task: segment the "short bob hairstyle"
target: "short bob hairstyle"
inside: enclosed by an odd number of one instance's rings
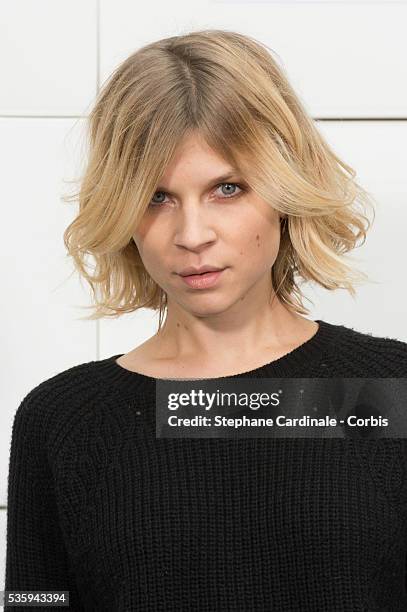
[[[78,192],[62,200],[79,200],[79,212],[64,232],[64,242],[77,270],[91,286],[94,300],[94,313],[85,319],[113,316],[143,308],[159,310],[159,331],[168,296],[148,274],[132,237],[155,192],[161,176],[182,138],[192,130],[198,130],[210,147],[233,165],[252,189],[280,214],[282,223],[279,253],[271,271],[272,287],[279,300],[295,313],[306,314],[299,282],[313,281],[329,290],[344,288],[355,298],[354,283],[369,281],[368,277],[345,261],[343,254],[364,243],[371,223],[365,213],[369,206],[375,215],[372,196],[355,181],[356,172],[336,155],[321,135],[267,47],[253,38],[232,31],[211,29],[192,32],[159,40],[140,48],[121,63],[103,85],[87,120],[89,155]],[[93,271],[87,270],[86,255],[91,255],[97,264]]]

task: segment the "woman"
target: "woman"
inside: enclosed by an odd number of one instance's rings
[[[341,325],[307,319],[299,282],[312,281],[330,290],[343,288],[355,295],[354,285],[363,278],[343,257],[365,239],[370,223],[362,208],[372,205],[368,193],[356,183],[354,170],[338,158],[318,132],[275,60],[258,41],[234,32],[209,30],[168,38],[143,47],[124,61],[104,86],[90,115],[90,156],[79,194],[80,212],[64,233],[65,243],[78,271],[89,283],[95,299],[94,319],[149,308],[160,312],[158,333],[130,352],[80,364],[39,384],[23,399],[14,419],[9,473],[6,590],[69,591],[71,610],[216,610],[341,611],[406,610],[405,563],[407,548],[407,486],[404,439],[368,440],[343,438],[159,439],[155,430],[155,394],[157,379],[403,377],[407,376],[407,344],[395,339],[375,337]],[[97,266],[90,271],[85,257],[91,254]]]

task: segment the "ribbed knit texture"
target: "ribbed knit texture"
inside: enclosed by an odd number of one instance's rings
[[[357,440],[333,438],[157,439],[155,433],[155,379],[122,368],[114,356],[74,366],[39,384],[24,397],[14,417],[9,471],[6,574],[6,590],[70,590],[71,610],[101,611],[298,612],[399,612],[407,610],[406,570],[407,548],[407,453],[404,439]],[[407,343],[374,336],[319,320],[319,329],[311,339],[278,360],[234,377],[407,377]],[[10,612],[29,608],[5,606]]]

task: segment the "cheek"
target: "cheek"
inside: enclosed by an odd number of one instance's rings
[[[259,232],[257,232],[247,239],[246,244],[242,246],[240,250],[240,254],[243,254],[245,252],[259,252],[263,250],[267,249],[267,246],[274,243],[274,241],[271,237],[266,238]]]
[[[132,238],[135,244],[139,251],[140,252],[142,244],[142,242],[141,237],[139,232],[133,234]]]
[[[157,236],[156,239],[153,232],[146,233],[139,229],[133,236],[134,241],[138,249],[140,256],[144,259],[152,260],[155,258],[154,254],[159,251],[160,242]]]
[[[280,238],[278,233],[271,236],[265,236],[260,232],[256,232],[250,240],[247,241],[245,245],[241,245],[239,252],[240,256],[264,258],[262,257],[273,257],[275,258],[278,252],[280,243]]]

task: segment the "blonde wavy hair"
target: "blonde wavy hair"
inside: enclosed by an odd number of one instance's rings
[[[300,282],[313,281],[329,290],[344,288],[355,298],[354,285],[369,278],[346,261],[344,254],[365,242],[367,231],[372,223],[366,215],[368,206],[375,216],[372,196],[355,181],[356,172],[336,155],[318,131],[269,48],[249,36],[230,31],[213,29],[192,32],[159,40],[140,48],[119,65],[102,87],[88,117],[87,130],[89,157],[76,194],[63,197],[66,202],[79,200],[79,212],[64,232],[64,243],[77,271],[89,284],[93,293],[94,313],[84,319],[116,316],[145,307],[159,312],[159,331],[168,296],[148,274],[132,237],[154,194],[162,174],[183,137],[192,130],[198,130],[211,148],[235,166],[252,189],[282,215],[280,248],[271,272],[273,290],[285,307],[300,314],[308,314],[300,287]],[[85,259],[90,255],[97,264],[92,270]]]

